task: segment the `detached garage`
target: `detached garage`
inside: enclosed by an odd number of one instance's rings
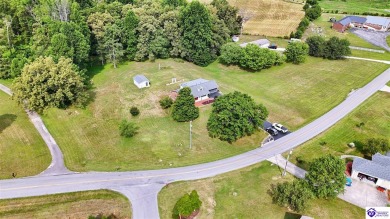
[[[134,84],[139,88],[150,87],[150,81],[143,75],[137,75],[133,77]]]

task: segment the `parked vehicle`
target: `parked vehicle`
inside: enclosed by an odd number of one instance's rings
[[[271,127],[267,128],[266,130],[270,135],[275,136],[278,134],[278,131],[275,129]]]
[[[273,43],[269,45],[268,48],[271,49],[277,49],[277,45]]]
[[[272,127],[278,131],[283,133],[287,133],[288,131],[289,130],[282,125],[277,123],[273,123],[272,126]]]

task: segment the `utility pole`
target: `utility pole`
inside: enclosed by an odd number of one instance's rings
[[[192,121],[190,121],[190,150],[192,147]]]
[[[284,171],[282,175],[284,177],[286,174],[286,170],[288,162],[289,159],[291,154],[292,154],[292,149],[291,149],[288,155],[285,166]]]

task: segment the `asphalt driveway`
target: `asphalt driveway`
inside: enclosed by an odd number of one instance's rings
[[[387,50],[388,51],[390,51],[390,46],[387,44],[386,39],[390,34],[390,32],[379,32],[367,30],[359,29],[351,29],[350,31],[354,34],[368,42],[374,45],[378,46]]]
[[[278,133],[276,136],[272,136],[274,139],[275,140],[279,139],[291,133],[289,130],[287,133],[283,133],[279,132]],[[268,121],[266,121],[263,123],[264,129],[264,130],[269,127],[272,127],[272,123]]]

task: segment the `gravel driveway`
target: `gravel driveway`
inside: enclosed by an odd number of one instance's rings
[[[387,46],[386,37],[390,35],[390,32],[379,32],[366,30],[358,29],[351,29],[350,31],[359,37],[374,45],[378,46],[387,50],[388,51],[390,51],[390,47],[388,44]]]

